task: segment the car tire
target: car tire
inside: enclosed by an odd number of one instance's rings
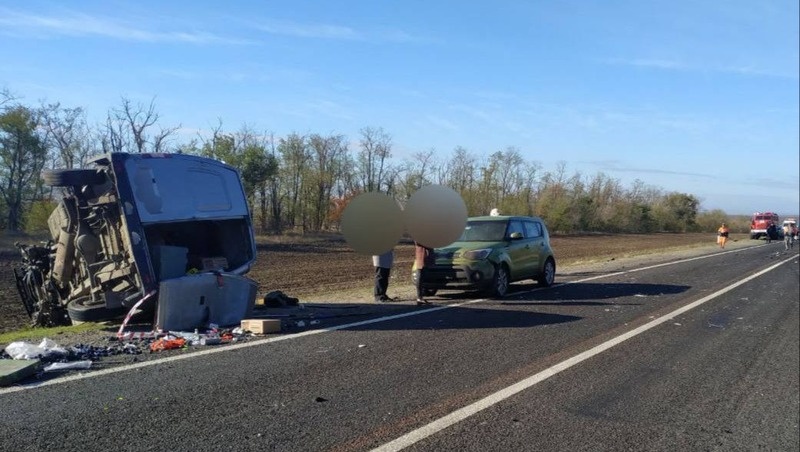
[[[537,280],[538,285],[542,287],[548,287],[552,285],[555,281],[555,277],[556,267],[555,262],[552,258],[548,258],[545,264],[541,275]]]
[[[508,270],[505,265],[501,264],[496,267],[489,292],[492,297],[502,298],[508,293],[509,285],[510,284]]]
[[[92,304],[88,303],[92,301],[90,296],[85,296],[74,299],[67,304],[67,311],[70,317],[73,321],[84,322],[94,322],[108,320],[122,316],[125,312],[124,308],[112,309],[107,309],[104,303]]]
[[[95,185],[103,183],[104,179],[104,175],[96,170],[88,169],[58,169],[54,170],[43,170],[42,177],[46,185],[57,187]]]

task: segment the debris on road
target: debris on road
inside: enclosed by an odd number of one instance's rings
[[[180,337],[173,337],[167,336],[153,342],[150,346],[150,350],[154,352],[168,350],[183,348],[186,344],[186,340]]]
[[[279,290],[267,293],[264,297],[263,302],[263,306],[271,307],[299,306],[299,298],[290,297],[281,291]]]
[[[7,360],[0,359],[0,387],[4,386],[8,386],[23,380],[36,374],[41,364],[40,360],[36,359],[30,360]]]
[[[241,321],[241,330],[250,332],[254,334],[263,334],[277,332],[281,332],[281,320],[277,319],[245,319]]]
[[[43,372],[49,372],[70,370],[89,369],[92,364],[92,360],[81,360],[83,361],[59,362],[55,362],[50,364],[43,368]]]

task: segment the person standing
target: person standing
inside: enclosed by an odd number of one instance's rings
[[[373,293],[375,302],[384,302],[393,301],[393,299],[387,295],[387,292],[391,270],[393,264],[394,254],[394,250],[390,250],[382,254],[372,256],[373,264],[375,268],[374,289]]]
[[[426,278],[426,271],[435,264],[435,254],[433,249],[415,241],[415,265],[417,276],[416,280],[417,284],[416,288],[417,296],[417,305],[428,305],[432,303],[424,299],[424,294],[423,282]]]
[[[793,247],[794,241],[794,231],[792,227],[789,223],[785,223],[783,227],[785,249],[788,250]]]
[[[720,228],[718,230],[718,243],[720,247],[720,248],[724,249],[728,239],[729,235],[729,229],[725,223],[722,223]]]

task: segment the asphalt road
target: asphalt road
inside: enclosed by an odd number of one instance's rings
[[[341,320],[338,326],[274,338],[50,381],[38,387],[0,389],[0,450],[240,451],[383,450],[702,450],[800,450],[800,277],[797,248],[785,254],[781,243],[741,249],[649,268],[631,268],[614,274],[578,274],[556,280],[561,284],[545,290],[519,291],[504,300],[452,300],[433,308],[410,307],[389,318]]]

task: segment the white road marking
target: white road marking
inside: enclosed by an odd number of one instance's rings
[[[784,260],[715,292],[623,334],[607,341],[503,389],[408,433],[392,441],[373,449],[374,452],[383,452],[398,451],[453,425],[469,417],[549,378],[642,333],[670,320],[758,277],[789,261],[796,259],[796,255]]]
[[[41,382],[26,384],[4,388],[0,388],[0,395],[91,378],[152,366],[164,363],[200,357],[207,355],[256,346],[349,328],[388,321],[477,303],[488,300],[483,298],[420,310],[331,327],[275,337],[255,340],[244,343],[230,345],[147,361],[79,374],[70,375]],[[556,287],[568,284],[584,282],[602,278],[636,272],[720,255],[740,250],[731,251],[707,255],[618,272],[590,277],[574,281],[562,283],[551,287]],[[548,288],[540,288],[528,291],[515,293],[515,295],[530,293]]]

